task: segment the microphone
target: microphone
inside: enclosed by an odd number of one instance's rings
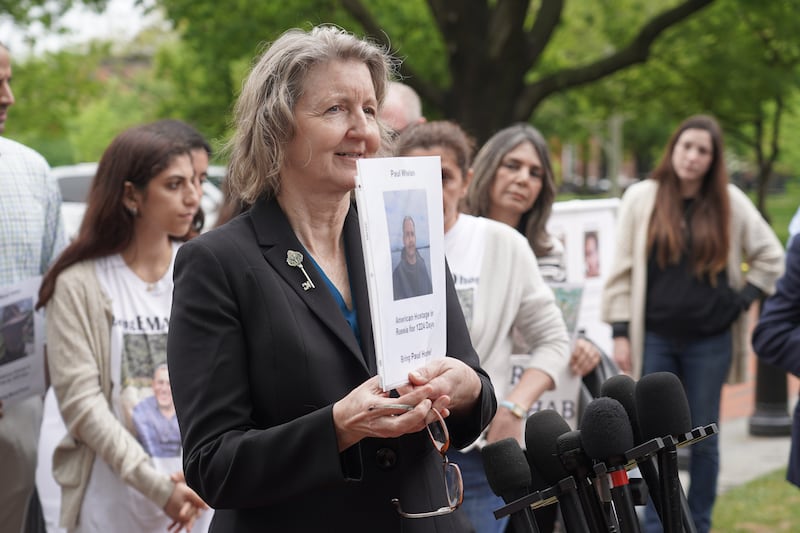
[[[625,410],[633,432],[634,444],[638,446],[644,442],[639,425],[635,395],[636,383],[629,375],[619,374],[608,379],[601,385],[600,396],[612,398],[618,401]],[[662,507],[659,475],[652,454],[637,458],[636,462],[646,484],[654,506],[660,520],[662,515]],[[658,448],[663,447],[660,442]]]
[[[679,478],[678,468],[677,439],[681,439],[688,433],[692,432],[691,413],[684,389],[678,377],[670,372],[655,372],[642,377],[635,387],[636,405],[638,409],[638,423],[643,439],[662,438],[665,447],[658,451],[658,458],[660,482],[659,487],[661,511],[660,516],[665,533],[676,533],[684,530],[689,533],[695,533],[696,529]]]
[[[635,510],[626,469],[626,452],[633,447],[633,431],[624,407],[617,400],[606,397],[599,397],[589,403],[586,407],[580,423],[581,441],[586,454],[601,463],[595,465],[594,469],[599,478],[607,473],[611,483],[610,493],[620,533],[641,533]]]
[[[526,456],[516,440],[512,438],[507,438],[487,445],[481,449],[481,455],[488,482],[493,492],[504,500],[507,504],[527,495],[531,481],[531,474]],[[530,507],[524,506],[523,508],[510,514],[510,524],[516,533],[540,533]],[[500,517],[495,513],[496,519]]]
[[[559,458],[563,466],[572,476],[576,481],[578,496],[589,526],[589,530],[594,533],[600,533],[609,529],[599,500],[590,479],[593,474],[592,461],[586,454],[582,447],[580,430],[573,430],[559,436],[556,441],[556,446]]]
[[[570,533],[597,532],[597,528],[590,530],[577,487],[586,483],[586,478],[574,480],[564,467],[558,457],[557,441],[560,436],[570,432],[570,427],[556,410],[542,410],[531,414],[526,421],[525,432],[525,440],[530,469],[539,472],[545,481],[552,486],[557,486],[556,495],[561,507],[561,513],[566,531]],[[561,483],[568,478],[571,483]]]

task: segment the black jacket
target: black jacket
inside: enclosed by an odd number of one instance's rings
[[[303,250],[276,201],[261,200],[246,214],[183,245],[176,260],[174,297],[168,344],[168,357],[172,390],[182,434],[186,480],[216,512],[211,532],[391,531],[421,532],[470,530],[460,512],[434,519],[401,519],[389,500],[397,497],[408,512],[430,511],[444,505],[441,459],[424,432],[393,439],[367,439],[339,454],[332,416],[333,404],[377,372],[357,212],[351,207],[344,226],[348,268],[363,350],[310,259],[302,264],[317,288],[304,291],[302,271],[287,264],[288,250]],[[477,371],[484,386],[475,410],[468,416],[448,418],[454,448],[471,444],[494,415],[496,404],[490,380],[479,366],[448,271],[447,276],[447,355],[462,359]]]

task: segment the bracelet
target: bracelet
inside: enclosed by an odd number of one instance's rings
[[[517,404],[507,400],[503,400],[498,404],[502,407],[509,409],[514,416],[522,420],[526,418],[527,410],[521,406]]]

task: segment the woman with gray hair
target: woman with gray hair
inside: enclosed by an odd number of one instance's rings
[[[496,407],[491,382],[479,365],[448,273],[447,280],[447,356],[409,373],[409,384],[389,393],[382,392],[378,378],[358,218],[351,200],[358,158],[375,156],[386,134],[376,117],[395,61],[380,47],[331,26],[320,26],[309,31],[289,30],[270,46],[252,68],[236,106],[236,133],[231,143],[230,186],[239,198],[253,207],[225,225],[186,244],[177,258],[168,350],[172,390],[183,441],[187,482],[217,510],[211,531],[356,531],[458,532],[470,530],[458,508],[461,500],[460,473],[444,456],[448,446],[465,446],[477,437],[493,415]]]
[[[526,123],[518,123],[498,131],[480,149],[473,163],[474,176],[468,188],[465,200],[465,211],[473,215],[485,217],[505,223],[516,229],[526,237],[535,255],[541,276],[545,282],[552,284],[566,281],[566,266],[563,244],[547,232],[546,227],[556,195],[555,179],[546,140],[537,129]],[[599,366],[602,356],[600,350],[587,338],[577,337],[571,347],[569,366],[571,371],[561,378],[562,387],[577,390],[584,386],[582,378],[598,368],[598,376],[605,367]],[[537,520],[542,531],[552,531],[554,521],[553,506],[537,510]],[[514,353],[535,353],[535,347],[519,333],[514,336],[517,342]],[[581,396],[591,398],[591,392],[587,391],[575,397],[576,405],[580,404]],[[577,425],[577,410],[571,424]]]

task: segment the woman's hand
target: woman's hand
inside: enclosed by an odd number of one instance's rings
[[[613,340],[614,359],[621,372],[630,375],[632,374],[632,364],[630,350],[630,340],[626,337],[615,337]]]
[[[524,421],[516,416],[509,410],[505,408],[498,408],[497,412],[490,425],[486,434],[487,445],[506,438],[513,438],[524,445]]]
[[[333,405],[333,415],[340,452],[366,437],[393,438],[420,431],[435,420],[434,408],[445,418],[453,411],[470,411],[480,394],[482,385],[481,380],[473,369],[458,359],[445,356],[409,373],[409,384],[397,388],[400,397],[390,399],[387,393],[381,390],[379,377],[375,375]]]
[[[167,530],[173,533],[177,533],[183,529],[190,532],[199,513],[208,508],[204,501],[190,488],[182,481],[175,482],[176,475],[172,473],[171,478],[175,484],[172,492],[164,508],[165,513],[174,521],[168,526]]]
[[[396,389],[402,394],[408,390],[414,391],[425,386],[431,389],[426,398],[433,400],[433,406],[446,417],[452,412],[469,412],[480,395],[482,386],[481,381],[474,369],[458,359],[450,357],[446,357],[433,361],[409,374],[410,385]]]
[[[578,338],[570,358],[570,367],[572,372],[580,377],[584,377],[597,367],[601,359],[601,354],[599,350],[594,344],[583,338]]]
[[[410,388],[398,398],[389,398],[387,393],[381,390],[379,376],[374,376],[360,385],[346,396],[333,405],[333,416],[340,452],[367,437],[392,438],[422,430],[426,424],[432,422],[435,416],[431,411],[433,403],[429,398],[432,388],[428,387]]]

